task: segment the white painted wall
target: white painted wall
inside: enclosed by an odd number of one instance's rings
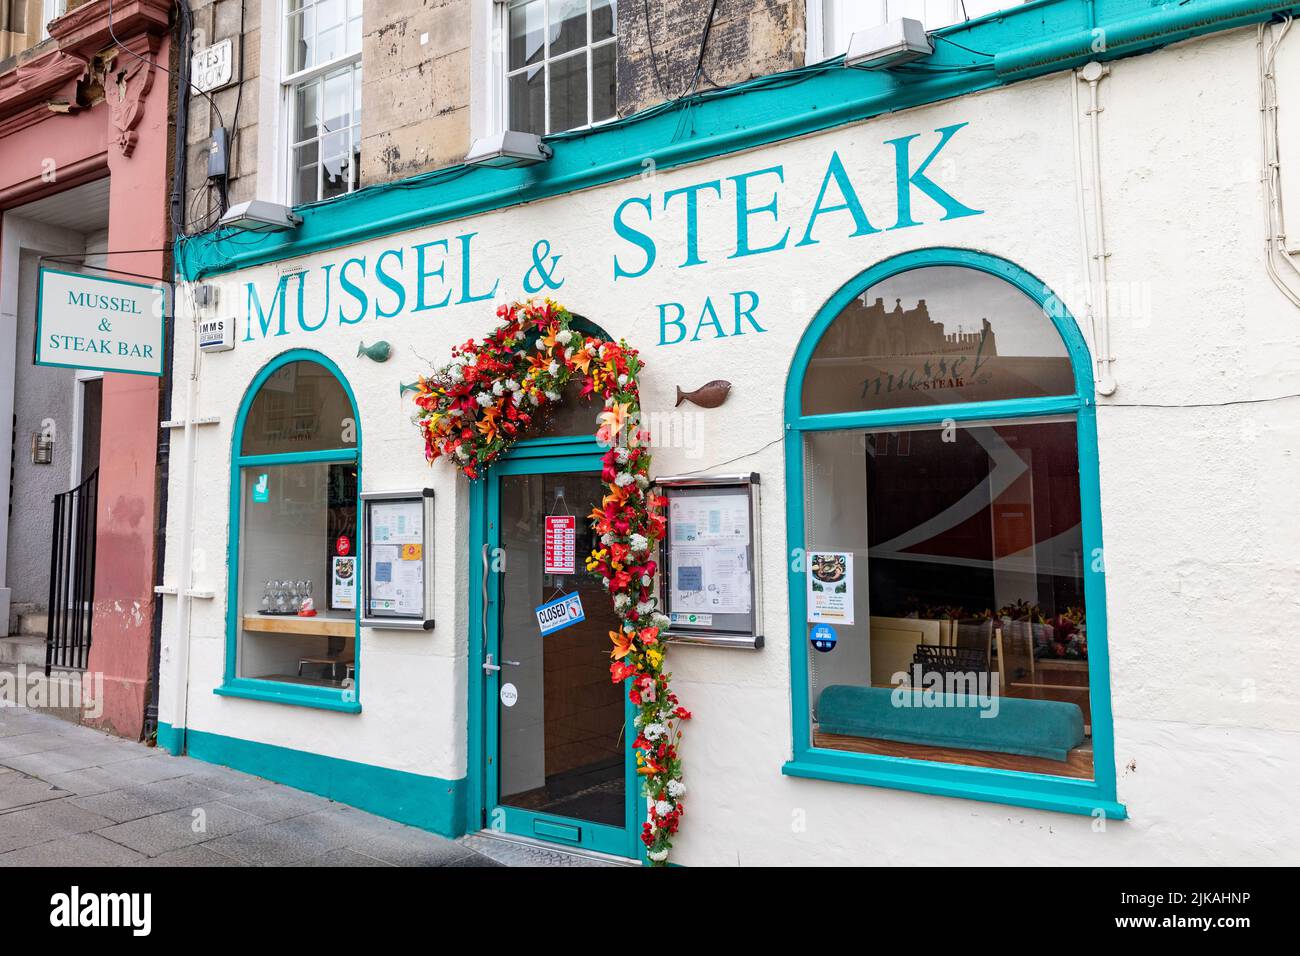
[[[643,404],[651,413],[671,410],[675,393],[723,375],[736,385],[728,404],[703,414],[704,452],[657,450],[656,473],[695,471],[744,455],[724,468],[762,473],[765,648],[755,653],[680,646],[671,653],[676,689],[696,718],[684,728],[688,812],[674,854],[680,863],[1277,863],[1300,855],[1300,824],[1291,810],[1300,775],[1300,694],[1295,693],[1300,597],[1297,401],[1268,399],[1300,392],[1300,316],[1267,279],[1262,257],[1254,30],[1241,30],[1116,63],[1103,85],[1102,160],[1109,236],[1116,394],[1099,402],[1100,461],[1119,794],[1132,818],[1097,831],[1087,818],[780,775],[791,750],[782,392],[796,342],[824,300],[856,274],[887,256],[925,246],[962,246],[1004,256],[1041,278],[1077,316],[1085,315],[1072,142],[1072,73],[874,119],[761,150],[330,252],[328,262],[443,237],[473,231],[480,276],[501,271],[516,293],[534,241],[545,237],[564,256],[562,301],[643,350]],[[428,467],[399,386],[446,359],[451,346],[494,326],[493,309],[483,303],[250,343],[203,359],[197,415],[220,415],[220,425],[199,428],[195,588],[215,590],[219,599],[195,604],[191,641],[189,725],[198,729],[448,778],[465,776],[468,576],[468,484],[445,462]],[[226,532],[231,430],[240,398],[257,369],[279,351],[300,345],[320,349],[341,364],[357,394],[364,433],[363,489],[435,487],[436,630],[432,634],[363,632],[361,713],[355,716],[214,696],[224,660]],[[943,222],[923,196],[913,197],[922,226],[849,239],[844,215],[821,221],[818,245],[733,261],[734,195],[701,201],[701,251],[710,264],[682,270],[682,204],[662,213],[663,191],[778,164],[786,167],[780,214],[797,242],[833,149],[839,151],[876,226],[894,222],[893,153],[887,139],[921,132],[915,148],[929,150],[939,126],[967,122],[930,171],[938,182],[984,215]],[[674,299],[697,311],[706,293],[720,303],[742,288],[758,291],[766,333],[660,348],[655,306]],[[623,198],[653,194],[660,264],[644,279],[613,281],[611,215]],[[175,600],[169,599],[164,620],[164,683],[173,686],[177,642]],[[383,337],[395,346],[385,366],[356,357],[358,341]],[[276,266],[240,273],[270,299]],[[186,323],[178,322],[177,381],[189,373]],[[171,576],[181,547],[173,514],[167,553]],[[227,288],[223,302],[243,316],[243,298]],[[1292,94],[1300,90],[1300,71],[1279,78]],[[172,721],[172,694],[164,687],[162,721]],[[776,234],[755,218],[755,242]],[[176,501],[186,475],[172,472]]]

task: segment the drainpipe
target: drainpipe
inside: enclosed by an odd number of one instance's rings
[[[1099,83],[1110,72],[1108,67],[1096,61],[1091,61],[1078,72],[1079,81],[1088,84],[1090,101],[1088,109],[1092,157],[1092,178],[1095,242],[1094,258],[1097,263],[1098,288],[1094,299],[1098,322],[1096,359],[1098,372],[1097,392],[1105,397],[1113,394],[1118,387],[1112,372],[1114,360],[1110,343],[1110,321],[1107,264],[1109,253],[1106,242],[1102,185],[1099,115],[1102,109],[1099,104]]]
[[[197,347],[197,327],[191,333],[194,346],[187,384],[183,438],[183,489],[178,533],[179,547],[176,584],[177,614],[176,631],[172,646],[174,652],[171,671],[175,678],[173,693],[172,726],[178,738],[177,752],[182,753],[186,750],[185,738],[187,725],[188,693],[190,678],[190,649],[193,596],[193,525],[197,448],[195,419],[197,412],[200,352]],[[197,314],[193,319],[197,324]]]

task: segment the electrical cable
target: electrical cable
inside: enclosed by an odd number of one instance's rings
[[[976,55],[986,57],[992,59],[992,54],[970,48],[959,43],[942,34],[935,33],[930,35],[935,39],[942,41],[958,48],[966,52]],[[963,5],[963,13],[964,11],[964,3]]]

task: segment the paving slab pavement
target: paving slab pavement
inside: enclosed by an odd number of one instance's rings
[[[497,866],[504,865],[464,844],[264,779],[128,741],[33,710],[0,706],[0,867],[87,866]]]

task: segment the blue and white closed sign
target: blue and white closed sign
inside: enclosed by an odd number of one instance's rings
[[[40,271],[35,364],[159,376],[163,371],[165,286],[133,282],[44,268]]]
[[[576,591],[562,596],[535,609],[541,634],[545,636],[581,621],[585,619],[580,596]]]

